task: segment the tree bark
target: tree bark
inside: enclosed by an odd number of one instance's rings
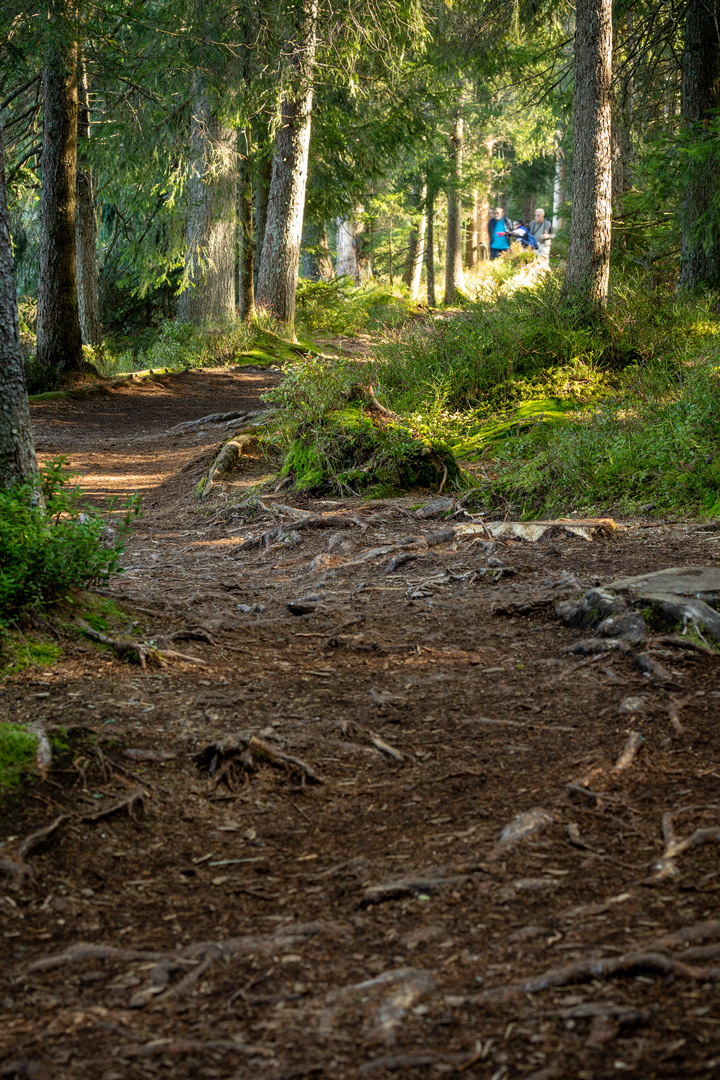
[[[472,196],[472,200],[466,224],[466,253],[465,264],[467,269],[472,270],[476,268],[478,260],[478,250],[477,246],[478,232],[477,224],[478,212],[478,191],[474,188]]]
[[[585,294],[591,308],[602,308],[607,301],[611,229],[611,74],[612,52],[612,0],[578,0],[576,11],[575,47],[573,184],[570,245],[563,291],[566,295]]]
[[[97,221],[94,197],[95,179],[85,152],[91,133],[91,120],[88,98],[86,73],[81,59],[79,65],[78,92],[78,144],[77,205],[75,229],[76,248],[78,309],[83,344],[98,345],[102,343],[102,331],[99,309],[97,243]]]
[[[261,263],[267,215],[268,198],[272,174],[272,159],[263,156],[260,160],[255,179],[255,216],[254,225],[255,247],[254,259],[255,267],[255,285],[257,289],[257,280]]]
[[[477,208],[476,230],[477,234],[478,256],[478,261],[487,260],[489,257],[489,241],[488,226],[490,209],[488,193],[483,192],[478,201]]]
[[[239,132],[238,161],[238,245],[239,249],[238,264],[238,316],[241,321],[247,321],[252,317],[254,310],[254,257],[252,173],[250,161],[250,145],[249,132]]]
[[[36,471],[36,461],[30,422],[29,408],[19,338],[17,301],[8,209],[7,204],[3,138],[0,124],[0,487],[8,487],[31,478]]]
[[[562,229],[565,223],[564,219],[561,215],[561,208],[566,199],[566,189],[567,169],[566,156],[561,141],[561,134],[558,130],[556,135],[555,158],[555,171],[553,195],[553,227],[555,231]]]
[[[289,43],[294,85],[284,96],[281,107],[281,124],[276,136],[263,249],[258,284],[257,306],[265,309],[291,329],[294,323],[295,301],[306,191],[311,123],[318,6],[318,0],[301,0],[301,12],[293,40]]]
[[[326,281],[330,281],[334,274],[334,270],[329,245],[326,225],[324,221],[320,228],[319,233],[317,266],[320,279]]]
[[[419,290],[423,264],[426,223],[426,217],[425,202],[427,190],[426,185],[417,184],[413,187],[412,196],[413,205],[415,209],[415,219],[411,227],[408,243],[408,252],[403,275],[403,282],[408,286],[411,297],[416,297]]]
[[[78,309],[76,249],[77,151],[78,98],[77,85],[77,44],[54,46],[50,51],[43,74],[43,139],[41,161],[42,185],[41,196],[36,361],[39,369],[58,374],[80,370],[83,365],[82,343]]]
[[[451,304],[455,302],[458,292],[463,286],[461,223],[461,192],[463,137],[463,121],[458,109],[455,115],[452,133],[450,137],[452,175],[447,191],[447,220],[444,303]]]
[[[720,284],[720,227],[714,210],[720,188],[720,173],[717,150],[703,162],[687,158],[681,216],[681,247],[680,284],[690,288],[706,285],[715,287]],[[690,0],[685,25],[682,83],[682,116],[688,131],[699,141],[716,140],[718,136],[705,130],[708,120],[717,116],[711,111],[720,108],[720,43],[719,36],[720,2],[716,0]]]
[[[427,302],[429,307],[436,308],[435,275],[434,246],[434,209],[435,195],[434,191],[428,190],[427,199],[427,233],[426,256]]]
[[[186,285],[178,299],[176,321],[200,325],[206,318],[217,319],[232,317],[235,312],[235,249],[237,188],[236,165],[236,132],[220,120],[217,102],[207,87],[198,85],[194,96],[191,123],[185,268]]]
[[[359,285],[359,276],[355,230],[355,218],[339,217],[336,220],[337,232],[337,243],[336,272],[338,277],[347,276],[355,285]]]

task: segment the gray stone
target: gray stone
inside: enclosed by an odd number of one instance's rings
[[[692,597],[712,603],[720,601],[720,567],[698,567],[689,566],[670,568],[643,575],[618,579],[607,584],[606,588],[616,592],[628,592],[641,595],[647,593]]]
[[[598,626],[596,632],[600,638],[619,638],[633,644],[640,643],[645,639],[647,632],[646,624],[641,614],[634,612],[626,612],[616,615],[612,615],[604,619]]]

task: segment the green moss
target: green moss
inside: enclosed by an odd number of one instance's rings
[[[0,722],[0,791],[14,789],[18,787],[24,774],[33,767],[38,740],[37,735],[29,731],[20,725]]]
[[[63,654],[60,646],[53,642],[11,632],[5,632],[0,640],[0,679],[15,674],[30,666],[48,667],[60,660]]]

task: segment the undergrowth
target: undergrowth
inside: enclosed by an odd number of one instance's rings
[[[20,784],[23,775],[33,769],[38,740],[37,735],[18,724],[0,722],[0,793],[17,788]]]
[[[0,627],[8,625],[23,608],[41,605],[62,595],[69,589],[107,580],[112,575],[120,572],[119,560],[124,548],[123,540],[130,528],[132,519],[139,511],[137,499],[133,497],[123,506],[121,518],[114,517],[111,528],[97,510],[87,505],[80,490],[70,484],[70,478],[64,470],[65,460],[59,457],[40,471],[37,484],[28,482],[8,490],[0,490]]]
[[[348,277],[342,277],[327,281],[300,280],[296,300],[297,305],[296,320],[299,326],[310,333],[340,334],[349,335],[364,329],[377,329],[381,327],[391,327],[404,323],[416,305],[410,300],[406,289],[370,282],[356,287]]]

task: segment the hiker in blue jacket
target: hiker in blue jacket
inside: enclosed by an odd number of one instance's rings
[[[495,207],[493,218],[490,218],[488,223],[490,255],[491,260],[495,259],[509,249],[510,244],[509,240],[510,224],[505,217],[504,210],[500,207]]]
[[[513,228],[511,232],[512,237],[518,239],[522,247],[538,250],[538,242],[526,226],[524,226],[520,220],[513,221]]]

